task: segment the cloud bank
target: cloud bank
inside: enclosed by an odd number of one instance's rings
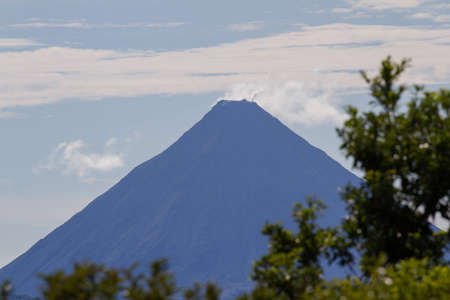
[[[372,71],[376,70],[381,60],[391,54],[396,61],[407,56],[413,58],[413,68],[402,78],[408,83],[450,85],[450,60],[444,59],[450,51],[450,28],[439,29],[421,26],[410,27],[374,25],[331,24],[311,27],[303,26],[301,30],[268,37],[251,39],[209,47],[167,52],[98,50],[63,47],[45,47],[30,51],[18,51],[0,52],[0,91],[0,111],[14,107],[40,105],[72,99],[83,100],[98,100],[113,97],[127,98],[153,94],[166,95],[234,91],[242,82],[250,84],[273,81],[273,85],[265,90],[268,94],[275,87],[284,88],[288,86],[278,82],[297,82],[306,95],[305,99],[318,98],[316,94],[311,95],[306,92],[323,88],[324,83],[333,83],[336,92],[366,88],[357,71],[361,69]],[[327,65],[329,71],[318,77],[315,70],[320,65]],[[327,108],[333,107],[334,102],[322,95],[321,102]],[[339,120],[338,113],[329,109],[327,116],[333,115],[332,120]],[[310,117],[305,117],[305,122],[313,124]]]
[[[434,22],[441,23],[450,23],[450,14],[434,14],[426,12],[420,12],[422,13],[417,13],[410,16],[409,17],[409,18],[414,19],[421,19],[430,20]]]
[[[295,81],[266,81],[268,82],[250,83],[242,83],[234,85],[225,94],[223,99],[245,99],[256,102],[265,109],[284,121],[290,123],[299,123],[308,126],[319,125],[325,123],[331,123],[335,125],[341,125],[346,118],[345,114],[336,108],[339,101],[335,96],[334,87],[330,86],[314,90],[308,88],[303,82]]]
[[[8,48],[18,47],[22,47],[37,46],[42,44],[30,39],[18,38],[0,38],[0,48],[5,48],[10,47]]]
[[[423,4],[428,2],[432,2],[434,0],[377,0],[347,0],[347,3],[356,8],[371,9],[380,10],[384,10],[400,8],[416,8]]]
[[[93,172],[106,172],[124,166],[123,155],[119,155],[106,152],[102,154],[87,152],[85,143],[81,140],[76,140],[78,141],[65,142],[58,145],[45,160],[33,166],[33,172],[38,173],[48,170],[62,169],[65,174],[75,173],[78,177],[83,178]],[[106,151],[115,143],[115,139],[109,139],[105,145]]]
[[[235,31],[248,31],[259,30],[263,28],[263,23],[260,21],[254,21],[250,22],[241,24],[233,24],[229,25],[230,30]]]
[[[9,119],[14,119],[23,117],[23,115],[21,115],[21,114],[8,111],[0,111],[0,118]]]
[[[14,24],[6,26],[12,28],[73,28],[82,29],[105,28],[162,28],[166,27],[167,28],[181,26],[185,24],[184,22],[175,22],[153,23],[134,23],[120,24],[104,23],[92,24],[84,22],[65,22],[61,23],[49,22],[34,22],[32,23]]]

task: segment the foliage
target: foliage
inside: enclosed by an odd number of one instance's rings
[[[234,299],[237,300],[277,300],[300,299],[308,300],[317,299],[335,299],[356,300],[365,299],[420,300],[424,299],[447,300],[450,293],[450,267],[432,265],[428,259],[419,260],[415,259],[402,260],[397,264],[385,266],[385,257],[382,256],[370,269],[370,280],[364,280],[359,277],[326,281],[319,278],[313,290],[306,290],[297,294],[292,299],[285,293],[277,293],[275,289],[266,285],[257,285],[250,294],[245,294]],[[171,292],[180,290],[170,288],[173,276],[167,271],[167,262],[159,260],[151,265],[152,270],[157,271],[150,276],[138,275],[132,275],[134,267],[126,270],[119,270],[91,263],[76,264],[72,273],[68,274],[59,271],[43,277],[44,279],[42,299],[164,299],[180,299],[180,295]],[[212,283],[204,285],[196,283],[193,287],[184,291],[184,299],[197,299],[218,300],[220,295],[220,289]],[[2,292],[0,299],[23,299],[19,297],[8,296],[11,286],[5,282],[2,286],[2,291],[7,291],[7,295]],[[118,274],[118,280],[105,280],[105,274]],[[54,290],[50,295],[43,292]]]
[[[269,253],[263,256],[259,261],[255,262],[252,277],[257,284],[259,289],[264,288],[272,289],[278,296],[282,295],[290,299],[298,299],[301,295],[311,293],[319,282],[322,274],[320,263],[325,259],[331,263],[337,260],[341,265],[345,265],[352,261],[352,257],[348,250],[347,243],[339,228],[320,228],[317,223],[317,219],[326,207],[323,202],[313,197],[306,198],[307,208],[298,202],[293,208],[293,217],[298,226],[298,232],[294,232],[284,229],[280,223],[264,225],[262,233],[269,236],[270,244]]]
[[[362,76],[370,86],[377,110],[363,113],[351,106],[347,108],[349,118],[338,132],[343,141],[341,147],[348,157],[353,157],[355,167],[365,172],[365,182],[359,187],[348,186],[343,193],[343,197],[347,204],[348,215],[343,227],[361,253],[363,267],[368,268],[384,252],[387,257],[386,263],[394,263],[406,258],[429,258],[432,263],[439,264],[449,241],[448,236],[443,232],[437,232],[430,226],[429,219],[441,215],[450,221],[449,195],[450,191],[450,131],[450,91],[424,92],[422,87],[415,86],[414,96],[405,107],[399,104],[401,97],[407,89],[404,85],[395,86],[400,76],[409,65],[409,60],[404,60],[398,64],[392,62],[389,56],[382,64],[379,74],[372,79],[363,71]]]
[[[215,285],[216,284],[210,282],[203,286],[202,285],[198,283],[194,283],[194,285],[192,288],[188,289],[184,292],[185,299],[190,299],[199,300],[203,299],[212,300],[218,300],[220,297],[221,289]]]
[[[8,299],[12,291],[12,287],[9,281],[7,280],[1,284],[0,291],[0,300],[4,300]]]
[[[136,265],[126,269],[107,268],[106,266],[98,264],[86,262],[82,263],[75,263],[72,273],[67,273],[61,270],[48,275],[43,275],[39,276],[44,280],[41,291],[43,299],[56,300],[61,299],[113,299],[156,300],[176,299],[181,289],[176,287],[174,277],[168,270],[168,262],[163,258],[162,260],[157,260],[149,265],[150,275],[138,274],[135,273]],[[220,289],[213,284],[210,283],[204,286],[196,283],[193,288],[184,291],[185,299],[199,299],[218,300],[220,293]]]
[[[420,260],[412,258],[383,268],[384,262],[379,260],[371,270],[371,280],[367,281],[363,281],[359,277],[349,278],[345,280],[334,280],[323,284],[311,298],[314,299],[340,299],[353,300],[366,299],[417,300],[428,299],[443,300],[447,299],[450,294],[450,268],[447,266],[436,266],[430,267],[430,261],[426,259]]]

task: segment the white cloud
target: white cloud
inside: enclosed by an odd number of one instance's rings
[[[75,173],[78,177],[83,178],[85,177],[93,171],[98,171],[105,172],[124,166],[123,156],[106,152],[102,154],[92,153],[87,153],[85,149],[86,147],[85,143],[81,140],[76,141],[72,141],[68,143],[65,142],[58,145],[47,158],[47,159],[33,166],[33,172],[38,173],[47,170],[63,169],[66,174]],[[111,139],[107,142],[106,146],[110,143]]]
[[[2,68],[0,75],[0,110],[20,106],[30,106],[58,102],[66,99],[97,100],[112,97],[134,97],[150,94],[192,94],[225,91],[231,86],[241,83],[292,81],[301,82],[311,90],[319,89],[322,82],[335,82],[337,91],[366,87],[356,70],[375,70],[383,58],[390,54],[396,61],[406,56],[413,58],[413,68],[403,77],[407,82],[422,84],[450,84],[450,60],[441,59],[450,53],[450,28],[409,27],[374,25],[330,24],[325,26],[303,27],[298,31],[263,38],[251,39],[209,47],[167,52],[139,51],[120,51],[50,47],[29,51],[0,52],[0,64]],[[324,63],[331,70],[317,78],[313,70]]]
[[[355,19],[370,18],[370,14],[369,14],[365,11],[357,11],[350,14],[347,14],[343,16],[343,19]]]
[[[428,2],[432,2],[434,0],[347,0],[347,3],[356,8],[368,9],[383,10],[394,9],[401,8],[399,9],[410,8],[416,8],[423,4]]]
[[[263,28],[263,23],[260,21],[254,21],[250,22],[241,24],[232,24],[228,26],[232,31],[248,31],[259,30]]]
[[[433,3],[428,6],[428,7],[432,9],[441,11],[443,10],[450,9],[450,4],[448,3]]]
[[[447,14],[443,15],[439,15],[435,16],[432,20],[436,22],[445,23],[450,23],[450,14]]]
[[[345,14],[353,12],[353,9],[351,8],[334,8],[333,10],[332,8],[332,13]]]
[[[0,119],[2,118],[9,119],[13,119],[25,117],[21,114],[8,111],[1,111],[0,109]]]
[[[416,13],[412,15],[409,16],[409,18],[416,19],[429,19],[433,18],[432,14],[428,13],[421,12],[423,13]]]
[[[118,141],[118,139],[116,138],[111,138],[106,142],[105,147],[105,149],[108,149],[113,147]]]
[[[418,13],[410,15],[409,18],[416,19],[426,19],[430,20],[434,22],[443,23],[449,23],[450,21],[450,14],[447,14],[435,15],[431,13],[423,12],[422,13]]]
[[[37,23],[31,23],[15,24],[6,26],[6,27],[17,28],[41,28],[45,27],[56,28],[87,28],[88,24],[78,23],[80,22],[60,23],[51,23],[39,22]]]
[[[272,81],[252,83],[242,83],[231,86],[222,99],[234,99],[239,100],[244,98],[256,102],[269,112],[285,122],[292,123],[299,123],[308,126],[329,123],[340,126],[347,116],[337,109],[338,100],[334,95],[334,89],[333,85],[325,86],[316,90],[311,89],[303,82],[289,80],[291,81]]]
[[[28,39],[18,38],[0,38],[0,48],[5,47],[5,48],[8,47],[12,48],[13,47],[23,47],[34,46],[43,45],[41,44],[36,42],[36,41]]]
[[[154,23],[136,23],[116,24],[106,23],[92,24],[84,22],[65,22],[61,23],[49,22],[36,22],[32,23],[28,23],[8,25],[7,27],[16,28],[77,28],[81,29],[104,28],[139,28],[137,27],[146,28],[151,28],[174,27],[181,26],[185,24],[184,22],[176,22]]]

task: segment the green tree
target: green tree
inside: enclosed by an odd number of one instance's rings
[[[342,231],[339,227],[333,228],[321,228],[317,223],[318,218],[326,207],[323,202],[313,197],[306,198],[307,207],[298,202],[294,207],[292,215],[298,226],[298,232],[294,232],[284,229],[281,223],[271,224],[266,224],[261,232],[269,237],[270,244],[269,253],[265,255],[259,260],[255,262],[252,275],[252,279],[258,284],[254,295],[262,294],[267,295],[270,289],[272,294],[289,299],[301,299],[303,295],[310,294],[321,280],[322,271],[321,264],[325,260],[331,263],[337,261],[342,265],[348,265],[353,259]]]
[[[399,300],[421,300],[425,299],[446,300],[450,294],[450,268],[447,266],[436,266],[430,267],[430,263],[427,259],[419,260],[413,258],[402,261],[396,264],[383,267],[383,262],[379,260],[370,272],[370,280],[361,280],[361,278],[357,277],[340,280],[336,279],[331,281],[326,282],[317,289],[315,293],[310,299],[344,299],[349,300],[372,299],[376,300],[380,299]]]
[[[405,85],[397,85],[400,76],[409,65],[409,60],[404,60],[400,63],[393,63],[389,57],[382,62],[379,74],[372,79],[363,71],[362,75],[370,87],[373,98],[372,104],[376,106],[375,111],[361,113],[354,107],[348,106],[347,111],[349,117],[343,128],[336,130],[343,141],[341,148],[348,157],[352,157],[355,167],[365,172],[364,183],[359,187],[348,186],[343,193],[349,214],[343,226],[362,256],[362,264],[364,269],[374,263],[381,253],[385,253],[387,258],[386,263],[395,263],[402,259],[413,257],[418,258],[428,257],[433,264],[440,264],[449,240],[445,232],[436,232],[428,222],[439,214],[450,221],[449,195],[450,191],[450,93],[447,89],[436,92],[424,92],[422,87],[415,86],[413,98],[405,105],[400,105],[401,97],[407,89]]]
[[[121,284],[121,279],[118,270],[113,269],[109,270],[105,266],[92,263],[85,262],[83,263],[75,263],[72,273],[67,274],[65,271],[60,270],[48,275],[40,275],[44,282],[41,289],[41,293],[45,299],[97,299],[115,299]]]
[[[8,299],[12,291],[12,287],[9,281],[7,280],[1,284],[0,291],[0,300],[4,300]]]
[[[134,272],[136,266],[133,266],[128,269],[122,270],[114,268],[108,268],[104,265],[86,262],[82,263],[75,263],[72,273],[67,273],[61,270],[55,272],[47,275],[40,275],[44,282],[42,286],[41,291],[43,298],[51,300],[66,299],[116,299],[120,297],[127,299],[143,300],[148,299],[156,300],[171,299],[177,291],[174,279],[172,274],[168,272],[168,265],[166,260],[157,260],[150,264],[150,275],[138,274]]]
[[[200,299],[213,300],[218,300],[220,297],[221,289],[213,283],[210,282],[203,285],[198,283],[194,283],[193,287],[188,289],[184,292],[185,299],[202,300]]]
[[[42,298],[50,300],[61,300],[80,299],[84,300],[95,299],[103,300],[116,299],[151,300],[163,300],[178,299],[182,293],[183,289],[176,286],[174,275],[169,270],[168,260],[163,259],[152,262],[149,266],[149,275],[141,273],[136,273],[136,264],[127,269],[108,268],[105,265],[87,262],[79,263],[75,263],[72,271],[69,273],[60,270],[47,275],[39,275],[43,281],[41,288]],[[184,293],[185,299],[212,300],[218,300],[221,292],[219,288],[212,283],[202,285],[196,283],[193,287],[185,290]],[[4,296],[0,299],[6,299],[8,295]]]

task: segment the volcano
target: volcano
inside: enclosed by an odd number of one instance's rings
[[[345,214],[343,201],[339,197],[338,187],[361,180],[320,150],[311,145],[253,102],[221,100],[204,117],[164,152],[138,166],[113,187],[93,201],[81,211],[37,243],[25,253],[0,270],[0,280],[10,278],[17,294],[38,295],[39,280],[35,273],[47,273],[60,269],[70,269],[74,261],[88,260],[117,267],[125,267],[137,262],[143,267],[153,260],[164,257],[168,258],[179,285],[188,286],[195,281],[203,282],[213,280],[224,289],[224,296],[233,295],[250,287],[249,274],[253,262],[267,251],[267,240],[260,232],[265,222],[283,220],[288,227],[292,225],[290,214],[293,204],[312,194],[325,201],[329,208],[320,222],[324,225],[337,225]]]

